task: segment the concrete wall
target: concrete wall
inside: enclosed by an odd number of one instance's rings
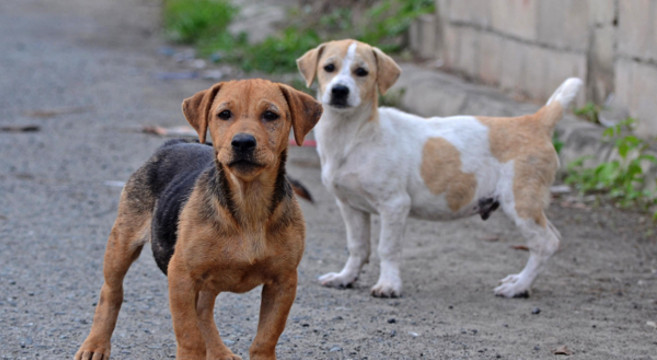
[[[657,136],[657,86],[657,0],[436,0],[436,15],[421,17],[411,29],[411,45],[422,57],[437,58],[445,69],[459,73],[471,79],[501,88],[517,95],[544,101],[566,77],[576,76],[586,80],[586,90],[576,99],[579,106],[590,100],[601,105],[610,99],[613,107],[628,111],[630,115],[639,118],[639,134]]]

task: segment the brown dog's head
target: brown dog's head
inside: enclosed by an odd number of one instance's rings
[[[182,107],[185,117],[197,132],[201,143],[205,142],[206,130],[209,130],[218,161],[227,167],[230,172],[246,180],[254,178],[263,170],[277,165],[281,153],[287,148],[290,129],[293,129],[296,142],[301,145],[304,138],[321,117],[322,106],[310,96],[285,85],[259,79],[251,79],[218,83],[206,90],[201,91],[183,101]]]
[[[383,94],[395,83],[402,71],[392,58],[383,53],[379,48],[351,39],[323,43],[314,49],[310,50],[297,60],[298,67],[308,86],[312,84],[315,77],[317,77],[319,86],[319,100],[324,104],[337,109],[346,109],[358,107],[362,103],[375,103],[378,95],[376,88]]]

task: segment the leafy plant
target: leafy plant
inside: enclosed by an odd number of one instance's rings
[[[258,70],[270,73],[291,72],[296,71],[296,59],[306,51],[318,45],[321,41],[317,33],[311,30],[303,31],[293,27],[288,27],[277,37],[270,36],[260,43],[248,46],[242,57],[242,68],[247,71]]]
[[[589,101],[587,104],[580,108],[575,109],[574,112],[576,115],[581,116],[585,118],[589,121],[596,124],[600,124],[599,118],[599,114],[601,110],[602,110],[600,106],[595,104]]]
[[[560,154],[562,147],[563,149],[564,144],[563,140],[562,142],[561,140],[556,132],[554,132],[552,138],[552,142],[556,152],[558,153],[556,154]]]
[[[194,44],[204,40],[212,39],[218,34],[224,33],[238,9],[230,4],[228,0],[165,0],[163,14],[166,35],[169,39],[175,42],[189,44]]]
[[[328,31],[350,31],[353,29],[353,25],[351,21],[352,15],[351,9],[347,8],[336,8],[328,14],[321,16],[318,22],[320,26]]]
[[[407,1],[395,0],[383,0],[366,12],[365,21],[359,22],[364,25],[359,27],[360,34],[355,37],[364,42],[378,45],[383,51],[390,52],[397,52],[401,50],[402,46],[398,43],[389,42],[389,40],[403,35],[409,28],[413,20],[423,14],[435,12],[435,6],[433,0],[411,0]]]
[[[623,207],[634,205],[649,207],[657,205],[657,193],[646,188],[647,173],[643,169],[657,164],[657,158],[647,153],[649,146],[648,142],[639,138],[628,132],[634,125],[635,119],[629,118],[622,122],[605,130],[603,134],[603,140],[614,143],[614,152],[618,157],[617,159],[601,163],[594,167],[585,167],[584,164],[591,156],[580,157],[568,165],[568,175],[564,182],[574,185],[581,193],[599,193],[604,194]],[[653,214],[657,217],[657,211]]]
[[[176,42],[196,45],[201,55],[210,56],[213,60],[237,64],[245,71],[257,70],[271,73],[292,72],[296,70],[296,59],[306,51],[325,41],[336,38],[351,37],[373,44],[388,52],[400,51],[404,44],[399,40],[406,31],[414,18],[422,14],[435,11],[433,0],[377,0],[372,7],[356,18],[351,8],[338,7],[323,15],[304,14],[298,9],[293,10],[289,25],[277,33],[256,44],[249,44],[245,34],[234,36],[226,30],[237,10],[228,0],[165,0],[164,20],[167,37]]]

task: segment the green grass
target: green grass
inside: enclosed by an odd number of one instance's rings
[[[599,114],[602,109],[601,106],[595,104],[589,101],[587,104],[580,108],[574,110],[575,115],[581,116],[588,120],[588,121],[596,124],[600,124],[599,118]]]
[[[229,1],[221,0],[164,0],[163,18],[166,35],[168,39],[176,43],[191,44],[197,44],[203,41],[208,41],[225,32],[233,17],[237,13],[238,9],[232,6]]]
[[[657,204],[657,193],[645,184],[649,177],[648,171],[643,169],[653,169],[657,163],[657,158],[647,153],[650,143],[633,135],[630,131],[636,122],[633,118],[629,118],[613,127],[607,128],[603,134],[603,141],[614,143],[613,151],[616,159],[600,163],[594,167],[587,167],[583,165],[592,156],[584,156],[570,163],[567,168],[568,174],[565,182],[574,186],[583,194],[590,193],[597,193],[611,200],[622,207],[637,206],[648,209],[652,209],[654,218],[657,219],[657,212],[654,208]]]
[[[321,41],[318,35],[313,31],[300,31],[293,27],[288,27],[279,35],[274,37],[270,36],[260,43],[253,45],[247,47],[243,57],[242,69],[248,71],[257,70],[269,73],[292,72],[296,71],[296,59],[306,51],[318,45]]]
[[[384,51],[393,53],[403,50],[405,44],[403,40],[405,34],[414,18],[422,14],[434,12],[433,0],[379,0],[359,18],[353,18],[351,8],[336,8],[331,13],[322,15],[305,14],[299,9],[295,9],[290,13],[288,26],[257,44],[249,44],[246,35],[233,36],[226,29],[239,10],[227,0],[165,0],[164,16],[165,34],[173,42],[195,45],[201,55],[209,57],[215,61],[227,62],[238,65],[245,71],[260,71],[271,73],[296,72],[296,59],[306,51],[325,41],[348,37],[353,38],[378,46]]]
[[[359,34],[355,36],[357,39],[367,43],[378,45],[383,51],[394,53],[402,50],[404,45],[403,42],[388,40],[398,38],[407,32],[413,20],[420,15],[435,12],[435,8],[434,1],[420,0],[412,0],[408,1],[396,0],[383,0],[368,10],[365,17],[354,26]]]
[[[555,132],[554,131],[552,138],[552,142],[556,152],[558,153],[559,155],[564,145],[564,142],[560,139],[559,135]]]

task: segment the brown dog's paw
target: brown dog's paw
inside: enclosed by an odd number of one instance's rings
[[[253,360],[276,360],[276,356],[272,354],[250,354],[250,359]]]
[[[208,354],[207,359],[220,360],[242,360],[242,357],[239,356],[233,353],[228,349],[226,347],[226,351],[219,354],[215,354],[209,355]]]
[[[242,357],[239,356],[231,353],[231,354],[222,355],[210,357],[207,357],[207,359],[220,360],[242,360]]]
[[[242,357],[239,356],[234,354],[230,354],[232,355],[229,355],[217,358],[217,360],[242,360]]]
[[[75,355],[73,360],[110,360],[110,342],[104,343],[85,341]]]
[[[210,356],[206,357],[205,350],[199,351],[196,350],[186,351],[178,347],[176,355],[176,360],[192,360],[221,359],[225,359],[221,357],[214,357]]]

